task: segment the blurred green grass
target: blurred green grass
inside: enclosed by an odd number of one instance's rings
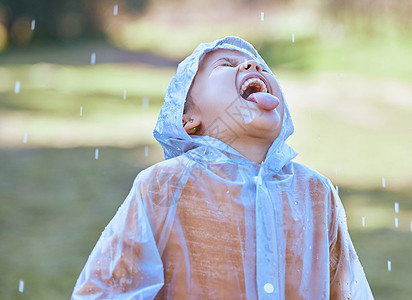
[[[1,299],[68,299],[77,277],[100,233],[113,215],[129,191],[135,175],[143,168],[154,162],[152,159],[144,159],[144,147],[125,149],[109,147],[99,148],[100,160],[94,160],[94,148],[83,147],[64,149],[47,148],[27,149],[0,149],[0,160],[2,170],[0,183],[1,196],[0,209],[1,214],[0,223],[0,266],[3,271],[0,275]],[[25,290],[23,294],[18,293],[18,280],[25,280]]]
[[[156,68],[145,65],[102,64],[77,66],[41,63],[17,65],[3,64],[0,68],[2,79],[0,83],[0,162],[2,169],[0,176],[0,268],[8,271],[0,273],[0,290],[3,299],[67,299],[84,264],[100,233],[111,218],[127,194],[134,178],[140,170],[162,159],[162,152],[151,135],[165,90],[175,70],[170,68]],[[358,50],[365,56],[351,51],[344,64],[338,60],[345,49],[330,54],[326,44],[321,52],[311,50],[311,42],[294,54],[280,58],[280,53],[302,45],[297,37],[295,45],[285,41],[262,47],[264,58],[272,56],[279,60],[271,62],[285,92],[297,130],[290,142],[299,153],[298,160],[316,169],[332,179],[339,189],[347,213],[350,232],[376,299],[409,299],[412,289],[408,272],[411,268],[412,238],[411,176],[412,162],[410,158],[412,122],[409,117],[412,112],[410,83],[412,68],[402,68],[410,62],[402,63],[404,53],[394,58],[394,67],[384,74],[380,71],[383,66],[370,63],[365,69],[360,62],[369,53],[377,59],[382,53],[373,54],[372,47]],[[394,201],[400,204],[399,229],[394,228]],[[320,58],[317,65],[305,64],[314,53],[319,53]],[[17,79],[21,82],[21,92],[14,95],[14,84]],[[18,281],[25,280],[25,293],[18,293]],[[23,133],[28,131],[28,144],[22,144]],[[392,272],[387,272],[386,261],[392,260]],[[142,105],[144,96],[150,98],[148,108]],[[329,55],[329,62],[322,66],[323,55]],[[99,148],[99,160],[94,159],[94,148]],[[387,187],[381,188],[381,178],[386,177]],[[144,149],[149,144],[149,156],[145,158]],[[366,220],[366,228],[361,227],[362,215]],[[123,90],[127,90],[127,100],[123,99]],[[78,114],[83,105],[83,117]],[[71,60],[66,55],[65,63]]]

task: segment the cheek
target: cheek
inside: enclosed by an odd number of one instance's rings
[[[269,80],[270,86],[271,84],[272,92],[273,94],[280,99],[282,95],[282,93],[280,87],[277,82],[273,77],[270,77]]]
[[[200,88],[198,88],[192,91],[192,97],[197,108],[197,111],[203,123],[209,123],[211,117],[216,116],[217,112],[219,109],[219,98],[217,98],[218,93],[216,93],[213,89],[209,88],[205,85]]]
[[[279,99],[280,103],[278,107],[276,109],[278,112],[281,118],[282,123],[283,122],[284,112],[284,101],[280,87],[277,82],[273,77],[269,77],[271,78],[268,78],[270,84],[272,88],[272,93]]]
[[[218,97],[223,95],[230,94],[234,92],[236,88],[236,70],[233,68],[226,67],[222,67],[214,70],[211,74],[208,79],[208,86]]]
[[[233,101],[237,100],[238,96],[235,83],[236,71],[228,68],[219,68],[221,69],[216,69],[208,76],[203,76],[198,78],[193,87],[191,93],[195,103],[198,107],[205,118],[215,117],[226,109]]]

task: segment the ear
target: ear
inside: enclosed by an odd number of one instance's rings
[[[182,123],[183,127],[185,130],[189,135],[198,134],[200,133],[200,129],[201,123],[200,119],[196,116],[187,114],[184,114],[182,118]]]

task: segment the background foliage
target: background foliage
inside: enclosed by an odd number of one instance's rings
[[[0,114],[0,267],[0,295],[2,299],[67,299],[89,254],[102,231],[128,193],[134,178],[139,171],[163,159],[161,148],[151,136],[165,91],[179,61],[191,52],[198,43],[230,35],[238,35],[252,42],[270,65],[280,81],[291,109],[296,129],[289,142],[300,154],[297,159],[326,175],[337,185],[347,213],[350,232],[376,299],[409,299],[411,294],[412,208],[412,137],[412,84],[410,1],[335,0],[289,1],[165,1],[4,1],[0,2]],[[19,279],[25,282],[24,293],[18,291]],[[96,53],[96,65],[90,65],[91,53]],[[33,18],[37,21],[34,32],[30,28]],[[399,214],[394,211],[394,202],[399,202]],[[95,148],[99,148],[99,160],[94,159]],[[14,92],[17,80],[20,84],[19,94]],[[392,271],[387,270],[387,260],[392,261]],[[118,16],[113,15],[114,5],[118,5]],[[395,228],[395,216],[400,226]]]

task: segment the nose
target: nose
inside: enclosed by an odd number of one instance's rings
[[[254,60],[248,60],[246,61],[240,65],[240,71],[244,71],[248,70],[252,71],[256,71],[260,73],[262,72],[262,68],[260,64]]]

